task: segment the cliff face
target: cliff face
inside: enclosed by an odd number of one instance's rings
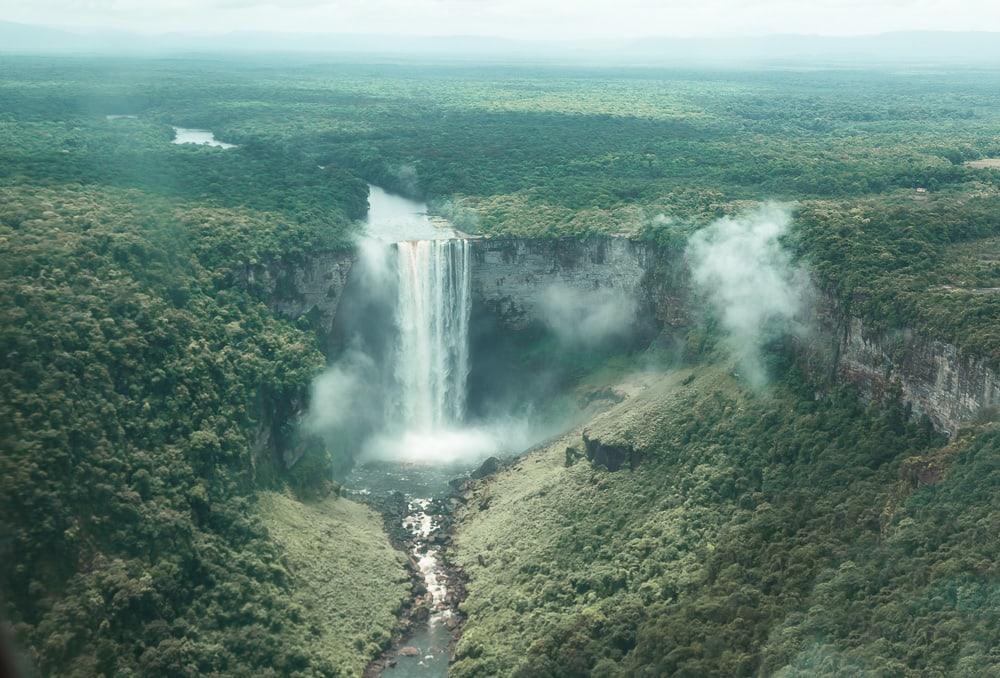
[[[241,283],[260,297],[276,315],[291,320],[306,316],[317,333],[323,350],[329,356],[334,340],[334,323],[356,254],[350,251],[322,251],[292,258],[278,259],[246,267],[243,273]],[[303,456],[307,441],[287,435],[288,422],[297,420],[308,409],[307,394],[303,393],[285,402],[276,402],[266,397],[259,398],[257,429],[255,433],[254,453],[257,458],[268,455],[286,469],[292,468]]]
[[[915,413],[927,415],[939,430],[954,433],[960,424],[976,417],[985,409],[1000,405],[1000,378],[981,360],[961,356],[954,345],[926,339],[912,331],[899,332],[894,338],[868,333],[863,322],[856,318],[851,318],[840,340],[840,361],[838,372],[840,378],[855,383],[874,396],[884,392],[887,384],[898,383],[904,400],[911,404]]]
[[[697,313],[697,301],[692,296],[683,252],[621,238],[607,237],[582,239],[531,239],[503,238],[474,240],[472,281],[474,302],[499,319],[501,326],[516,331],[544,318],[543,294],[554,284],[581,291],[611,289],[633,298],[643,319],[668,332],[685,327]],[[880,400],[898,393],[917,415],[927,415],[937,430],[954,433],[961,423],[972,420],[989,408],[1000,406],[1000,377],[981,360],[961,355],[955,346],[922,337],[919,332],[907,330],[887,335],[869,331],[862,319],[847,316],[828,294],[815,306],[812,324],[816,331],[812,339],[802,346],[803,360],[814,376],[853,384],[869,399]]]
[[[545,320],[544,295],[556,285],[583,293],[608,289],[635,301],[639,322],[668,332],[686,327],[697,314],[697,303],[691,295],[686,264],[682,251],[616,237],[552,239],[486,238],[471,241],[473,260],[471,275],[474,306],[496,318],[500,327],[516,331]],[[815,376],[855,384],[864,396],[877,401],[898,392],[916,415],[927,415],[937,429],[951,433],[989,408],[1000,407],[1000,376],[981,360],[961,355],[955,346],[926,338],[911,330],[887,334],[870,331],[862,319],[848,316],[828,294],[814,308],[815,336],[801,347],[804,364]],[[279,260],[246,268],[244,284],[258,291],[277,315],[291,319],[307,316],[319,334],[323,348],[332,351],[337,313],[356,255],[351,252],[320,252],[288,260]],[[261,431],[262,444],[272,447],[275,436],[269,431]],[[294,464],[296,452],[284,462]]]
[[[982,360],[962,355],[954,345],[924,337],[919,332],[908,329],[887,333],[871,331],[862,319],[845,314],[831,296],[825,295],[817,305],[814,323],[819,330],[817,337],[806,347],[805,356],[812,373],[822,372],[836,380],[856,385],[864,396],[874,400],[880,400],[897,392],[917,416],[926,415],[939,431],[954,434],[961,425],[1000,405],[1000,377]]]
[[[584,294],[599,290],[610,290],[636,302],[638,320],[652,322],[657,325],[682,323],[685,319],[684,306],[685,289],[672,274],[680,257],[675,253],[661,251],[647,243],[612,237],[541,239],[507,238],[479,239],[472,242],[473,266],[471,275],[474,301],[498,319],[503,327],[517,331],[545,319],[544,295],[554,286]],[[664,284],[668,278],[672,284]]]
[[[247,267],[244,276],[244,283],[259,294],[278,316],[289,319],[296,319],[304,315],[308,318],[320,337],[321,345],[326,352],[330,348],[335,319],[351,269],[356,259],[356,254],[351,251],[322,251],[287,259],[280,259]]]

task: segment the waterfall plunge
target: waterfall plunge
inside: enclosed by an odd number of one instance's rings
[[[337,314],[347,349],[340,358],[316,383],[310,419],[312,430],[322,433],[333,447],[346,449],[357,461],[430,465],[470,464],[506,449],[521,449],[534,442],[532,431],[523,422],[505,419],[470,425],[466,420],[467,381],[471,366],[469,339],[472,252],[470,242],[428,220],[426,207],[371,187],[367,236],[358,243],[359,256]]]
[[[469,241],[462,239],[405,241],[397,243],[398,292],[396,322],[399,335],[395,369],[398,391],[390,417],[400,421],[408,431],[423,434],[430,433],[460,424],[465,414],[466,382],[469,373],[470,253]]]

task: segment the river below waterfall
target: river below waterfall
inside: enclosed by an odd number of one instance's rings
[[[387,497],[399,491],[407,508],[398,525],[404,530],[407,554],[421,581],[415,596],[410,628],[392,647],[380,664],[380,676],[406,677],[446,677],[453,647],[454,631],[459,622],[456,612],[459,588],[444,560],[443,547],[448,536],[444,518],[448,510],[449,480],[470,470],[470,466],[451,464],[444,466],[420,464],[374,462],[356,467],[346,481],[346,486],[357,492],[378,497]]]

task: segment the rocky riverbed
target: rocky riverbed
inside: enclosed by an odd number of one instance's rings
[[[450,660],[463,625],[458,606],[465,593],[463,573],[448,561],[447,551],[451,541],[452,509],[462,499],[447,480],[468,471],[464,468],[376,464],[356,468],[349,483],[353,495],[365,500],[382,513],[388,533],[394,544],[408,555],[412,581],[410,605],[402,612],[396,636],[387,651],[366,669],[365,676],[446,676]]]

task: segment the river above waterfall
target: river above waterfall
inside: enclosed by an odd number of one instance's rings
[[[369,185],[369,211],[365,223],[367,234],[379,240],[390,243],[415,240],[432,240],[451,239],[459,236],[448,221],[442,218],[429,216],[426,204],[396,194],[390,193],[375,185]]]

